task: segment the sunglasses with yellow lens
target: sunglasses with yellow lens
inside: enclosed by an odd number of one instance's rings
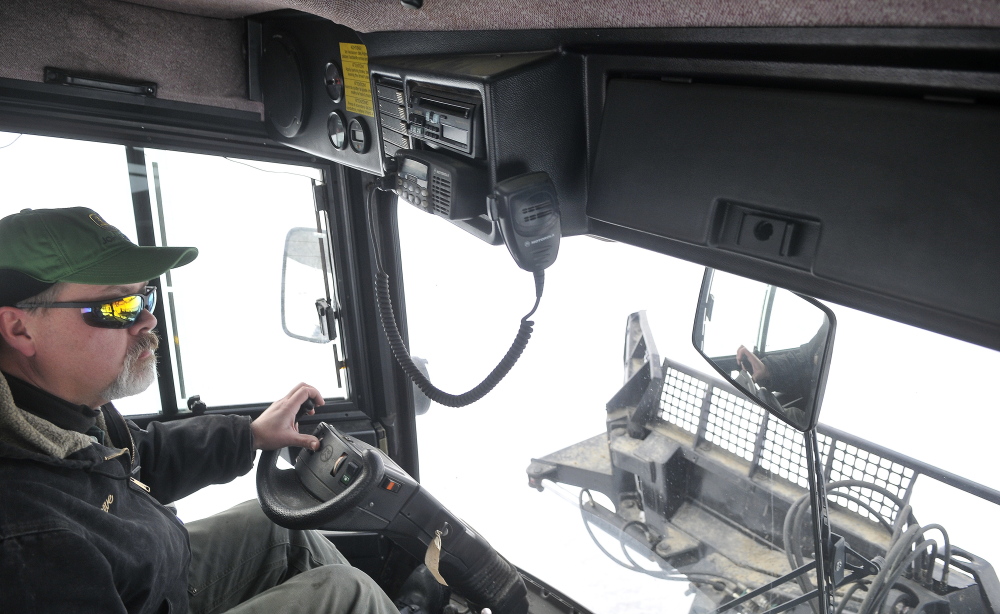
[[[48,308],[79,308],[85,323],[93,327],[119,329],[131,327],[136,321],[144,309],[152,312],[156,305],[157,293],[155,286],[146,286],[141,294],[134,294],[103,301],[79,302],[58,302],[42,304],[19,303],[17,307],[22,308],[34,306]]]

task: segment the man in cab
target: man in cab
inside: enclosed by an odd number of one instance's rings
[[[118,413],[111,401],[142,392],[156,380],[156,287],[147,283],[170,269],[190,264],[198,254],[194,247],[139,247],[91,209],[79,208],[25,210],[0,221],[0,465],[0,612],[21,612],[205,612],[393,613],[399,611],[371,578],[351,566],[330,542],[316,532],[283,530],[266,519],[255,500],[186,526],[166,505],[211,484],[225,483],[251,470],[256,451],[295,446],[317,449],[318,439],[298,432],[295,415],[307,399],[323,404],[321,392],[301,383],[252,421],[248,417],[217,415],[150,424],[144,431]]]

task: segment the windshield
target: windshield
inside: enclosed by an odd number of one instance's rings
[[[530,461],[607,431],[605,405],[623,385],[623,347],[626,318],[634,312],[645,309],[659,355],[707,374],[713,371],[691,346],[691,330],[703,267],[626,245],[582,237],[563,238],[557,262],[546,271],[545,293],[534,317],[535,331],[520,361],[490,395],[469,407],[454,409],[434,404],[417,421],[422,483],[519,567],[540,577],[596,613],[686,611],[694,598],[687,582],[668,582],[625,569],[619,541],[594,528],[594,534],[620,563],[613,562],[591,541],[577,505],[578,488],[546,483],[542,493],[528,487],[525,470]],[[1000,353],[837,306],[832,305],[839,323],[820,422],[995,489],[1000,483],[987,456],[991,446],[998,402],[985,389],[1000,366]],[[401,204],[399,222],[411,353],[427,360],[432,383],[456,395],[476,385],[504,354],[533,298],[531,276],[516,267],[503,247],[489,247],[437,218]],[[954,543],[988,560],[1000,561],[1000,540],[981,530],[996,513],[995,506],[922,475],[915,482],[911,503],[922,524],[942,523]],[[657,566],[633,553],[635,560],[652,570]],[[782,517],[769,520],[780,530]],[[779,330],[772,341],[780,347]]]

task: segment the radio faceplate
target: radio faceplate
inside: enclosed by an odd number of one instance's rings
[[[483,146],[484,134],[482,123],[482,101],[477,92],[440,89],[417,83],[411,83],[408,98],[408,132],[411,137],[475,158],[484,158],[485,154]]]
[[[382,142],[383,172],[394,175],[399,169],[398,153],[408,149],[420,155],[433,154],[468,165],[485,176],[487,194],[497,182],[532,171],[547,172],[559,196],[563,236],[587,232],[586,204],[587,128],[583,111],[583,65],[581,56],[557,51],[425,56],[385,56],[375,50],[370,66],[374,88],[377,92],[379,131]],[[407,174],[401,185],[394,182],[393,188],[406,194],[399,199],[446,218],[460,228],[495,246],[503,242],[498,226],[488,217],[479,195],[475,207],[467,209],[455,191],[458,180],[428,172],[426,180],[416,178],[423,173]],[[429,165],[443,170],[441,165],[424,160]],[[434,193],[435,179],[439,179],[438,192]]]
[[[398,170],[392,189],[400,199],[430,213],[452,220],[467,220],[486,214],[486,197],[490,188],[486,171],[475,164],[450,157],[442,153],[423,150],[400,150],[394,155]]]

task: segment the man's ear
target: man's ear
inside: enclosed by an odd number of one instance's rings
[[[34,355],[36,351],[34,339],[31,335],[27,320],[31,316],[25,311],[15,307],[5,306],[0,308],[0,336],[9,346],[23,355],[29,357]]]

